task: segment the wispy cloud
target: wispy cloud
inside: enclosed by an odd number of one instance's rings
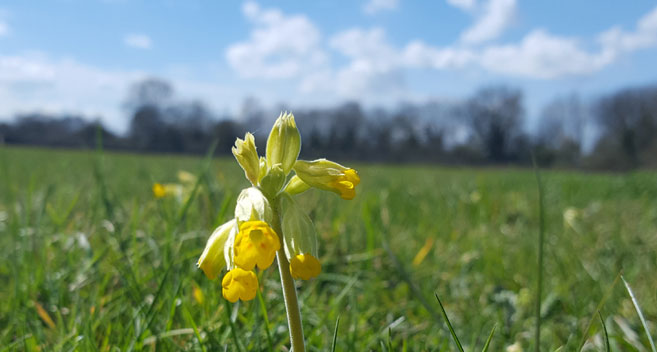
[[[399,4],[399,0],[370,0],[364,4],[363,9],[365,13],[370,15],[378,13],[378,12],[396,10]]]
[[[464,31],[461,35],[461,40],[466,43],[472,44],[476,44],[491,40],[500,36],[503,32],[511,23],[516,10],[516,0],[489,0],[484,6],[473,25]],[[464,4],[463,0],[456,3]]]
[[[475,9],[476,5],[476,1],[474,0],[446,0],[448,4],[461,9],[462,10],[467,11],[471,11]]]
[[[152,39],[148,35],[139,33],[133,33],[127,34],[124,38],[124,43],[126,46],[138,49],[151,49],[153,45]]]
[[[256,2],[246,2],[242,9],[245,16],[254,26],[248,40],[239,42],[231,45],[227,48],[226,55],[229,65],[243,77],[280,78],[288,78],[297,76],[306,71],[312,70],[325,62],[326,57],[320,46],[320,31],[305,15],[287,15],[276,9],[262,9]]]

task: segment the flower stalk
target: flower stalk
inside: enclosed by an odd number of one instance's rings
[[[294,279],[292,277],[289,269],[290,265],[285,253],[283,239],[281,236],[281,247],[277,253],[277,260],[283,291],[283,296],[285,304],[289,330],[290,336],[290,342],[292,346],[292,351],[297,352],[305,352],[304,338],[300,312]],[[282,233],[280,219],[280,210],[276,202],[270,202],[274,205],[273,209],[274,213],[272,224],[272,228],[278,233]]]

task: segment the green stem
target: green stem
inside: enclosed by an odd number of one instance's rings
[[[275,199],[273,209],[274,211],[272,225],[274,231],[278,234],[281,241],[281,247],[277,253],[277,261],[279,269],[283,291],[283,295],[286,308],[287,317],[290,334],[290,339],[293,352],[305,352],[304,338],[299,307],[294,280],[291,275],[289,268],[289,262],[284,252],[283,234],[281,229],[279,211],[276,200]]]

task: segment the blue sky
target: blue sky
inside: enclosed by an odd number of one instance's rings
[[[285,102],[291,106],[329,105],[356,99],[368,106],[394,106],[402,101],[457,100],[464,98],[483,85],[506,84],[524,88],[529,117],[539,114],[541,107],[555,96],[576,93],[587,99],[624,86],[657,82],[657,3],[653,1],[589,1],[445,0],[419,1],[389,0],[335,1],[209,1],[187,0],[148,1],[128,0],[101,0],[17,1],[0,2],[0,120],[21,112],[82,113],[92,117],[101,117],[107,125],[120,132],[128,119],[121,107],[130,84],[146,77],[159,77],[172,82],[180,99],[200,98],[218,113],[238,112],[245,97],[256,96],[266,107]]]

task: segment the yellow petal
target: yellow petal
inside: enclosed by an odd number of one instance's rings
[[[251,300],[255,298],[258,287],[257,277],[253,271],[246,271],[239,268],[235,268],[227,273],[222,280],[222,295],[230,302],[234,303],[239,299],[246,301]]]
[[[300,254],[290,259],[290,272],[295,279],[299,279],[308,280],[312,278],[316,277],[320,274],[321,270],[321,265],[317,259],[310,254]]]
[[[253,270],[256,265],[261,269],[266,269],[273,263],[276,253],[280,248],[280,240],[278,236],[270,226],[265,221],[248,221],[241,224],[239,232],[235,239],[234,248],[234,261],[237,266],[245,270]]]

